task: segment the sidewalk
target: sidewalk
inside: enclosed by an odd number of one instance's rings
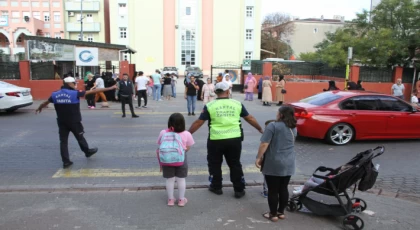
[[[166,206],[166,191],[104,192],[70,193],[33,193],[29,194],[13,193],[6,193],[0,194],[0,202],[3,206],[0,210],[0,229],[5,230],[27,229],[36,230],[54,229],[67,230],[81,229],[86,230],[109,230],[122,229],[126,230],[143,229],[172,229],[176,230],[203,229],[280,229],[285,230],[300,229],[341,229],[342,217],[322,217],[300,212],[292,213],[286,212],[287,218],[276,223],[269,222],[260,215],[268,209],[267,200],[260,196],[261,187],[249,187],[243,199],[234,199],[232,188],[225,188],[223,196],[217,196],[203,189],[193,189],[186,192],[189,201],[185,208]],[[420,205],[397,199],[391,199],[362,192],[359,197],[367,201],[367,211],[359,215],[364,221],[366,230],[373,229],[389,230],[420,229],[420,221],[417,216]]]

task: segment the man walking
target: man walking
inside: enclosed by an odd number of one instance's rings
[[[138,76],[135,80],[135,86],[137,90],[138,102],[138,107],[136,108],[140,108],[141,106],[141,97],[144,101],[144,105],[143,108],[147,108],[147,85],[149,82],[149,78],[148,78],[142,75],[144,74],[141,70],[138,74]]]
[[[63,168],[68,168],[74,163],[69,160],[68,143],[68,137],[70,132],[72,132],[78,142],[81,149],[85,154],[88,159],[98,151],[98,148],[94,148],[90,149],[86,140],[84,137],[84,129],[81,122],[82,120],[80,110],[80,97],[103,92],[115,89],[115,86],[107,88],[103,88],[89,91],[76,90],[77,86],[76,80],[72,77],[66,77],[63,81],[63,85],[61,89],[52,93],[49,99],[41,104],[36,111],[36,113],[41,113],[43,108],[44,108],[50,103],[54,103],[57,116],[57,122],[59,129],[60,147],[60,151],[63,163]]]
[[[126,117],[125,110],[125,105],[127,104],[129,105],[132,116],[132,118],[136,118],[140,117],[138,116],[134,113],[133,103],[132,103],[135,92],[134,86],[132,82],[128,79],[128,74],[124,73],[123,75],[123,79],[117,83],[117,88],[115,93],[115,97],[118,101],[119,96],[120,96],[122,108],[122,113],[123,113],[122,117],[124,118]]]
[[[162,78],[159,70],[157,70],[156,69],[155,74],[152,75],[153,83],[154,81],[153,92],[153,99],[157,101],[162,101],[161,98],[161,93],[162,95],[161,88],[162,90],[161,80]]]
[[[215,92],[217,95],[217,99],[205,105],[199,119],[192,124],[189,131],[192,134],[198,130],[207,119],[209,123],[209,136],[207,142],[207,149],[208,153],[207,158],[210,177],[209,176],[210,184],[209,190],[214,193],[219,195],[223,194],[222,187],[222,172],[221,167],[224,156],[230,169],[230,178],[233,185],[236,199],[245,196],[245,181],[241,163],[240,161],[243,137],[243,133],[241,125],[241,117],[261,133],[264,132],[254,117],[248,113],[246,109],[241,102],[229,98],[229,85],[225,82],[216,83]]]
[[[403,84],[402,83],[401,79],[397,79],[397,80],[396,84],[393,85],[391,89],[392,95],[401,99],[404,100],[404,92],[405,88]]]
[[[100,97],[102,101],[102,108],[109,108],[109,106],[106,97],[103,90],[95,95],[95,103],[97,103]],[[99,75],[95,75],[96,79],[93,87],[91,88],[94,89],[103,89],[105,88],[105,84],[103,78]]]
[[[171,75],[172,82],[171,80],[172,95],[172,97],[176,98],[176,87],[178,76],[173,73]]]

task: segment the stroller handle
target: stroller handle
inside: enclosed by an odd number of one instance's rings
[[[374,154],[376,151],[377,153],[372,157],[375,158],[383,154],[385,150],[385,147],[383,146],[379,146],[374,149],[373,150]]]

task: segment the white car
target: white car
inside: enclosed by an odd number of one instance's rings
[[[30,94],[31,90],[32,89],[28,88],[21,87],[1,81],[0,82],[0,111],[12,112],[20,108],[32,105],[33,103],[33,99],[31,93]]]
[[[178,69],[175,67],[164,67],[162,70],[161,74],[163,75],[161,76],[165,76],[166,73],[172,74],[176,74],[174,75],[178,76]]]

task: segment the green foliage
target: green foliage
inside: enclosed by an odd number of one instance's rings
[[[327,33],[325,40],[315,46],[318,50],[313,53],[304,53],[300,55],[301,59],[307,61],[321,61],[326,62],[331,66],[345,65],[347,59],[347,51],[348,47],[353,47],[353,59],[364,64],[378,66],[405,65],[410,64],[414,58],[420,59],[420,5],[419,1],[407,0],[382,0],[380,4],[371,12],[364,11],[358,14],[356,19],[346,24],[342,29],[338,29],[335,33]]]

